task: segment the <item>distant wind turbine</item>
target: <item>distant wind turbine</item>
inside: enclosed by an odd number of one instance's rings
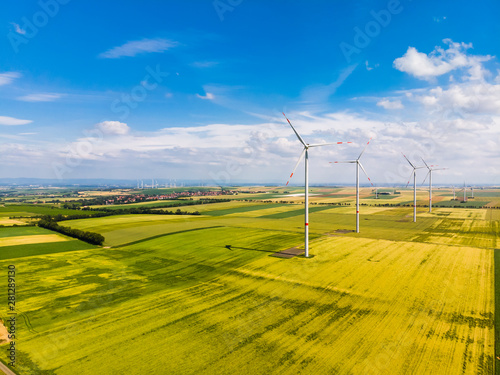
[[[309,257],[309,244],[308,240],[309,228],[309,216],[308,207],[309,189],[308,166],[309,155],[308,157],[309,148],[336,144],[351,143],[353,142],[336,142],[332,143],[312,144],[307,144],[295,129],[289,120],[283,112],[284,116],[294,132],[298,139],[302,144],[304,148],[286,184],[288,185],[297,167],[304,157],[305,155],[305,257]]]
[[[448,168],[431,168],[436,166],[438,165],[427,165],[423,158],[421,158],[428,170],[428,172],[422,184],[426,182],[427,176],[429,176],[429,213],[433,212],[432,211],[432,172],[436,170],[443,170]]]
[[[366,172],[360,161],[361,156],[362,156],[369,144],[372,138],[370,138],[366,145],[356,160],[346,161],[341,161],[329,162],[332,163],[356,163],[356,233],[359,233],[359,168],[361,168],[370,182],[372,186],[374,186]]]
[[[416,171],[417,169],[426,168],[423,166],[416,166],[410,162],[408,158],[403,154],[402,154],[407,161],[413,169],[409,179],[406,186],[407,188],[410,182],[412,174],[413,176],[414,195],[413,206],[413,222],[416,222]]]
[[[464,203],[467,202],[466,186],[465,182],[464,180],[463,193],[464,191],[463,197],[463,201]]]

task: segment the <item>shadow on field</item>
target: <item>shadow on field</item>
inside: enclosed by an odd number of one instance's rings
[[[227,245],[223,246],[227,249],[232,251],[236,249],[237,250],[244,250],[257,251],[264,252],[273,253],[276,251],[268,250],[258,249],[252,248],[248,248],[235,246],[229,245]]]

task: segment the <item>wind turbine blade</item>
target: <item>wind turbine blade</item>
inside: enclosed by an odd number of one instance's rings
[[[345,144],[349,144],[353,142],[334,142],[332,143],[327,143],[315,144],[311,144],[307,146],[310,147],[316,147],[328,145],[332,145]]]
[[[414,171],[412,171],[410,176],[406,185],[407,188],[411,180],[412,174],[413,176]]]
[[[407,161],[411,166],[412,168],[416,168],[415,167],[403,153],[402,154]]]
[[[430,168],[429,170],[425,177],[423,183],[422,181],[422,186],[424,184],[427,178],[431,172]]]
[[[430,169],[430,168],[427,164],[421,156],[421,158],[427,168]]]
[[[303,147],[307,147],[306,144],[302,138],[298,133],[293,126],[290,121],[283,112],[282,112],[289,124],[298,138],[300,142],[305,146]]]
[[[297,167],[302,160],[305,154],[306,150],[305,148],[304,148],[294,168],[285,186],[287,186],[289,183]]]
[[[360,154],[357,159],[358,160],[359,160],[365,151],[369,144],[372,138],[371,137]]]
[[[328,162],[331,163],[356,163],[355,159],[354,161],[342,161]]]
[[[371,181],[371,180],[368,175],[361,163],[358,160],[358,163],[360,167],[365,174],[372,186],[374,186],[372,182]]]

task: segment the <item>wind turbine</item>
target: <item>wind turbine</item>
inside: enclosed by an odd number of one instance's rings
[[[453,185],[453,201],[457,200],[456,199],[455,188]]]
[[[413,175],[414,197],[413,208],[413,222],[416,222],[416,171],[417,169],[426,168],[423,166],[416,166],[410,162],[408,158],[403,154],[402,154],[407,161],[413,169],[409,179],[406,186],[407,188],[409,184],[411,179],[411,175]]]
[[[464,180],[464,185],[463,189],[464,195],[463,199],[463,203],[466,203],[467,201],[466,186],[465,182]]]
[[[372,138],[370,138],[366,145],[356,160],[346,161],[336,161],[332,163],[356,163],[356,233],[359,233],[359,169],[361,166],[361,168],[370,182],[372,186],[374,186],[362,165],[360,161],[361,156],[362,156],[370,142]]]
[[[421,158],[428,170],[428,172],[422,184],[426,182],[424,181],[428,178],[426,177],[429,176],[429,213],[433,212],[432,211],[432,172],[436,170],[443,170],[448,168],[431,168],[436,166],[438,165],[427,165],[423,158]]]
[[[336,144],[351,143],[353,142],[336,142],[332,143],[312,144],[307,144],[295,129],[289,120],[283,112],[284,116],[299,140],[304,147],[302,152],[286,184],[287,186],[292,177],[298,165],[305,156],[305,258],[309,257],[309,245],[308,241],[309,227],[308,228],[309,222],[308,202],[309,192],[308,166],[308,158],[309,148]]]

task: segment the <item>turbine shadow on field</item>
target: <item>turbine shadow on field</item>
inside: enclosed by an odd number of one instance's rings
[[[275,251],[269,250],[260,249],[252,248],[241,247],[229,245],[226,245],[223,247],[231,251],[235,249],[242,250],[258,251],[263,252],[275,253]]]

